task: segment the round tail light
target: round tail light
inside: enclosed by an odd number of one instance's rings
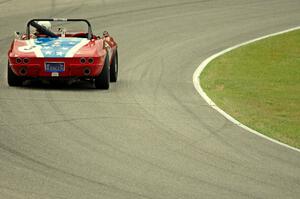
[[[19,64],[23,61],[22,60],[21,58],[16,58],[16,63]]]
[[[81,58],[80,61],[81,65],[82,64],[86,63],[86,59],[85,58]]]
[[[88,61],[90,64],[94,63],[94,59],[93,58],[89,58]]]
[[[29,63],[29,59],[28,58],[24,58],[23,61],[24,65],[25,64]]]

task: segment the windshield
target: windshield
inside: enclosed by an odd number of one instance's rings
[[[92,32],[90,24],[87,20],[81,19],[33,19],[28,22],[27,27],[27,31],[28,39],[30,34],[40,35],[38,34],[46,35],[50,37],[74,37],[74,34],[79,33],[87,33],[84,35],[77,35],[81,37],[86,37],[90,39],[92,38]]]
[[[51,21],[51,26],[50,31],[55,32],[53,33],[59,34],[63,32],[68,33],[87,33],[88,31],[87,25],[85,23],[79,22],[59,22],[53,21],[52,23]],[[35,28],[32,28],[31,33],[37,32]]]

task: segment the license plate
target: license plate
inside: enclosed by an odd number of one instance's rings
[[[63,63],[56,63],[50,62],[52,63],[45,63],[45,71],[48,72],[64,72],[65,70],[65,64]]]

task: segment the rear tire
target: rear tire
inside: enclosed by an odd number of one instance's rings
[[[95,78],[95,87],[98,89],[105,89],[105,90],[109,89],[110,77],[109,59],[109,58],[110,57],[106,56],[105,63],[101,72],[100,75]]]
[[[116,50],[114,58],[110,67],[110,81],[112,82],[116,82],[118,77],[118,51]]]
[[[9,63],[8,61],[7,70],[7,77],[8,85],[14,87],[18,86],[22,86],[23,80],[23,78],[16,75],[12,70],[9,64]]]

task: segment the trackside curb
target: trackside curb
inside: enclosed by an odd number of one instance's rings
[[[216,105],[207,95],[202,88],[200,84],[200,76],[205,67],[213,60],[222,55],[228,52],[251,43],[264,39],[289,32],[300,29],[300,25],[296,27],[292,28],[282,31],[270,34],[257,38],[248,41],[228,48],[209,57],[202,62],[195,71],[193,75],[193,83],[195,88],[200,95],[210,106],[216,110],[226,118],[235,124],[248,131],[258,136],[268,140],[272,142],[295,151],[300,152],[300,149],[297,148],[286,144],[274,139],[267,136],[259,132],[252,129],[241,123],[237,120],[228,114]]]

